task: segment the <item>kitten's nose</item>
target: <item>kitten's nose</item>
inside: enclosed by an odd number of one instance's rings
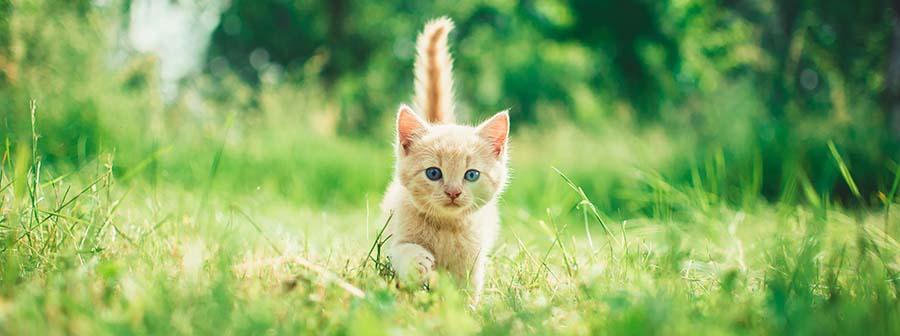
[[[445,189],[445,194],[452,200],[454,200],[460,196],[461,192],[459,189],[447,189],[446,191]]]

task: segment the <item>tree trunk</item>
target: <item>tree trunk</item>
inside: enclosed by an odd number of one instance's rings
[[[325,83],[328,89],[331,89],[333,85],[341,73],[342,69],[348,65],[345,57],[347,57],[346,52],[339,49],[345,47],[346,34],[347,4],[345,0],[334,0],[328,2],[327,9],[328,20],[327,45],[330,52],[329,59],[323,72],[325,79]]]
[[[16,75],[16,69],[11,51],[12,41],[11,23],[12,11],[12,6],[10,0],[0,0],[0,88],[10,85],[15,79]]]
[[[900,141],[900,0],[893,2],[891,26],[892,31],[891,35],[890,46],[888,53],[888,64],[886,72],[884,93],[885,101],[885,105],[884,109],[887,125],[893,141]]]

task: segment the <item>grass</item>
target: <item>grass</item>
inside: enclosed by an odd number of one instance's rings
[[[113,153],[103,153],[75,167],[42,165],[41,137],[33,130],[30,145],[5,145],[0,168],[0,334],[286,334],[309,333],[344,334],[697,334],[848,334],[865,330],[873,334],[894,334],[899,329],[900,215],[895,206],[900,170],[882,197],[884,208],[843,208],[798,180],[810,202],[766,202],[755,197],[754,175],[734,185],[722,185],[728,161],[720,156],[693,169],[692,183],[682,184],[658,172],[671,160],[659,154],[672,143],[648,141],[654,136],[609,130],[597,135],[564,128],[558,134],[522,130],[513,137],[514,180],[503,202],[503,230],[491,262],[483,303],[469,309],[467,295],[444,277],[428,290],[397,289],[381,252],[389,219],[373,210],[390,173],[390,143],[372,144],[350,139],[301,135],[272,127],[238,136],[241,124],[231,119],[209,134],[204,146],[178,139],[160,146],[128,167],[119,167]],[[852,172],[834,144],[829,144],[835,167],[856,195]],[[745,188],[753,202],[727,200],[726,189]],[[566,152],[547,149],[570,147],[573,133],[583,146]],[[578,148],[604,148],[592,155],[578,154]]]

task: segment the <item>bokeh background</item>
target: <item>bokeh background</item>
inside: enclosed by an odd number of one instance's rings
[[[392,119],[398,104],[411,101],[415,34],[429,18],[446,15],[458,24],[451,37],[458,104],[463,121],[474,122],[509,107],[513,121],[513,164],[518,173],[509,198],[535,202],[553,174],[550,165],[566,171],[610,211],[640,211],[653,201],[634,196],[657,181],[698,188],[733,204],[758,201],[813,202],[835,200],[850,205],[880,204],[898,169],[900,130],[900,14],[896,3],[885,1],[724,1],[702,0],[646,1],[308,1],[302,0],[96,1],[0,0],[0,132],[12,149],[31,140],[30,100],[35,99],[40,154],[47,169],[81,167],[101,153],[114,153],[116,176],[244,193],[261,188],[305,205],[356,205],[386,185],[391,165]],[[845,159],[859,192],[845,183],[828,143]]]

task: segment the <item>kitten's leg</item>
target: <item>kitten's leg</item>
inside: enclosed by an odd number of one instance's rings
[[[474,307],[479,303],[484,284],[485,273],[486,269],[486,256],[482,255],[476,259],[470,278],[473,292],[472,295],[471,305]]]
[[[426,249],[420,245],[411,243],[402,243],[394,246],[390,249],[389,254],[392,266],[398,277],[402,282],[411,281],[419,282],[427,280],[434,267],[434,256]]]

